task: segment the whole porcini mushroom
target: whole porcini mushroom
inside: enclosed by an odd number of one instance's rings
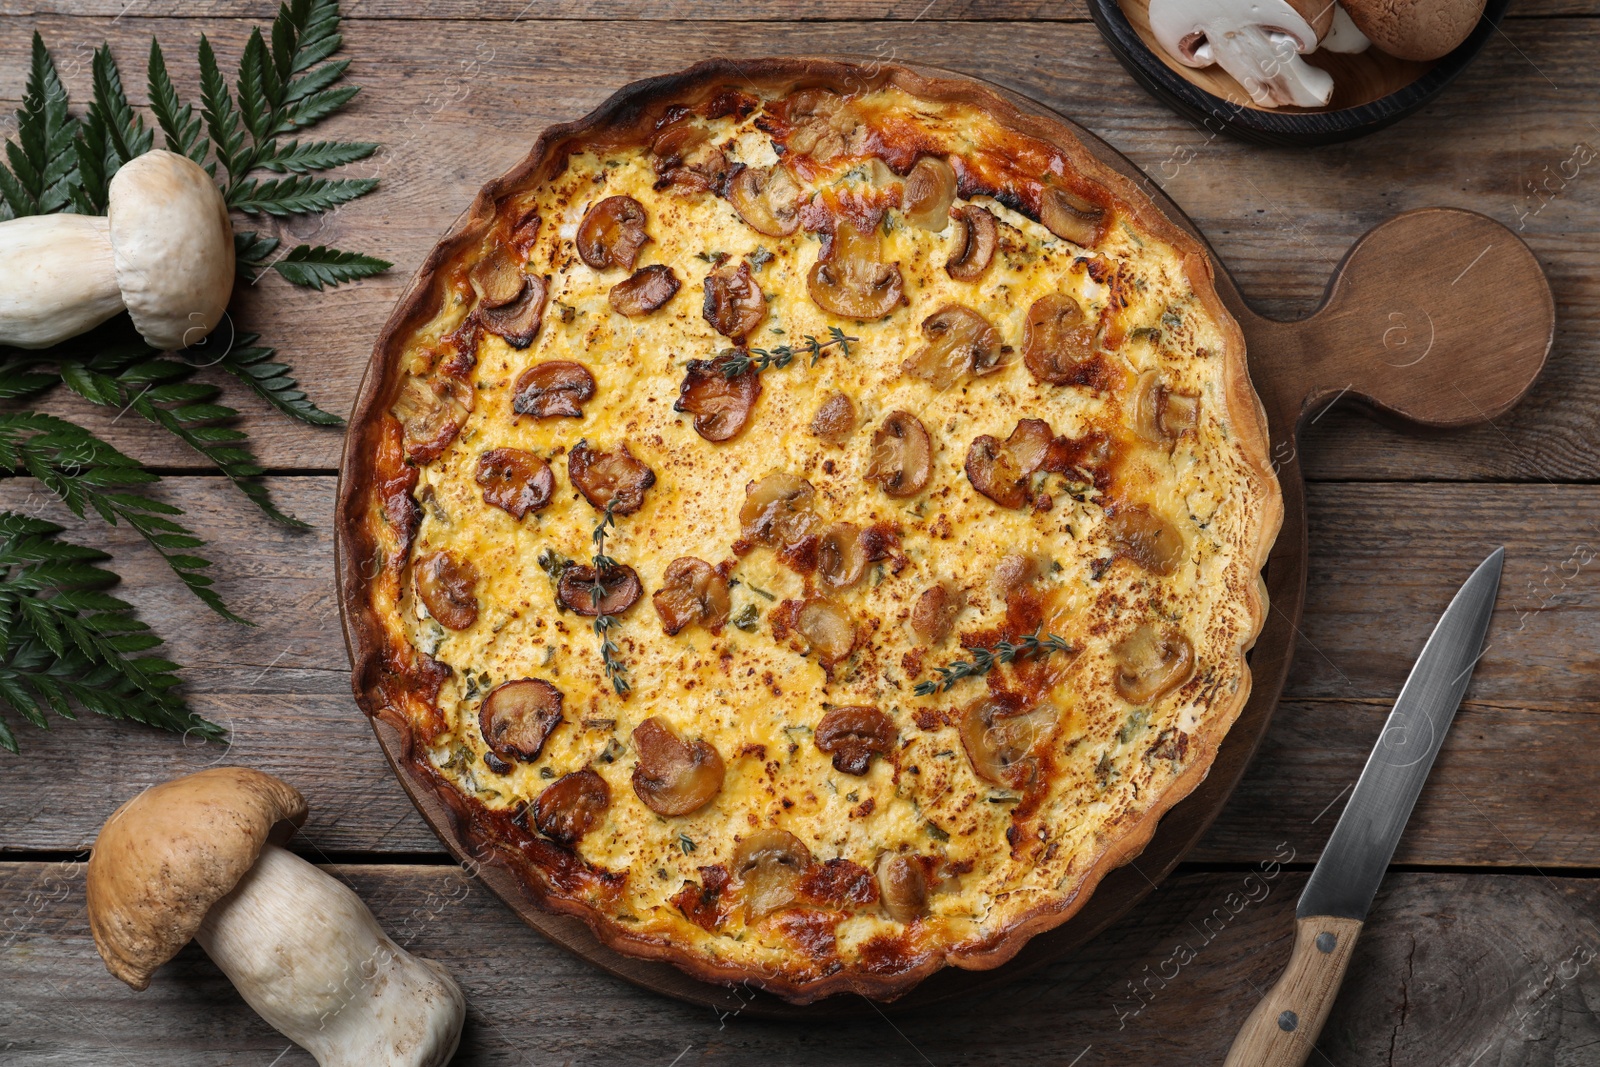
[[[221,320],[233,287],[235,264],[233,240],[226,204],[210,176],[194,161],[171,151],[153,150],[124,163],[109,182],[107,216],[52,214],[19,218],[0,223],[0,343],[28,349],[45,348],[90,329],[126,309],[141,337],[161,351],[185,348],[203,339]]]
[[[106,821],[87,866],[88,917],[96,944],[110,972],[138,990],[192,938],[198,941],[251,1007],[288,1038],[307,1049],[322,1067],[442,1067],[454,1055],[464,1020],[465,998],[440,964],[412,956],[386,936],[358,896],[341,882],[280,847],[306,819],[307,807],[299,791],[272,776],[247,768],[222,766],[152,787],[123,805]]]
[[[1485,0],[1345,0],[1344,6],[1356,28],[1381,50],[1399,58],[1417,61],[1430,61],[1446,55],[1466,40],[1478,23],[1485,8]]]
[[[1332,98],[1333,80],[1328,73],[1306,63],[1299,55],[1314,51],[1333,25],[1334,7],[1332,0],[1152,0],[1148,9],[1151,30],[1163,48],[1180,63],[1196,68],[1218,64],[1243,86],[1257,105],[1315,107],[1325,105]]]

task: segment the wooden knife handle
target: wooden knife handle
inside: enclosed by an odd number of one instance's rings
[[[1363,923],[1359,920],[1327,916],[1297,918],[1295,944],[1285,972],[1247,1018],[1229,1052],[1224,1067],[1299,1067],[1306,1062],[1334,1003]]]

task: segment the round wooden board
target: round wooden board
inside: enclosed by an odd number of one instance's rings
[[[407,793],[446,846],[531,926],[593,964],[633,983],[691,1003],[745,1016],[812,1019],[926,1007],[1015,980],[1072,952],[1131,910],[1173,869],[1211,824],[1233,790],[1266,730],[1287,676],[1305,596],[1307,549],[1304,492],[1296,441],[1301,422],[1335,402],[1356,402],[1387,418],[1420,427],[1454,427],[1485,421],[1506,411],[1530,389],[1544,363],[1555,328],[1552,296],[1534,257],[1515,235],[1486,216],[1439,208],[1397,216],[1363,236],[1334,273],[1323,306],[1302,321],[1282,323],[1256,316],[1216,257],[1217,291],[1245,333],[1252,377],[1266,409],[1286,511],[1282,531],[1263,572],[1272,606],[1251,657],[1252,695],[1220,749],[1205,781],[1164,816],[1144,852],[1107,875],[1087,903],[1063,925],[1034,937],[1010,962],[990,971],[970,971],[947,967],[882,1008],[860,997],[833,997],[808,1006],[794,1005],[748,985],[732,987],[702,982],[665,963],[622,955],[601,943],[581,920],[540,910],[514,875],[499,866],[474,864],[445,805],[400,768],[408,740],[381,718],[371,720],[378,740]],[[1035,101],[957,72],[921,66],[911,68],[934,77],[964,78],[1029,111],[1065,125],[1102,161],[1138,183],[1168,218],[1205,242],[1196,227],[1150,178],[1093,133]],[[353,418],[341,472],[341,503],[357,424]],[[356,410],[366,405],[378,368],[369,365]],[[342,591],[350,577],[341,538],[336,562]],[[882,61],[843,56],[826,58],[879,70]],[[351,636],[349,604],[340,596],[347,644]]]

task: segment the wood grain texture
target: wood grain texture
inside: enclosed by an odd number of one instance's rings
[[[1317,855],[1406,675],[1453,590],[1493,546],[1507,544],[1507,570],[1486,653],[1397,854],[1397,862],[1556,867],[1600,865],[1600,809],[1563,799],[1600,792],[1600,767],[1572,755],[1600,750],[1600,486],[1311,485],[1310,592],[1286,698],[1240,788],[1193,858],[1219,862],[1247,860],[1288,839],[1304,858]],[[5,760],[0,798],[0,850],[60,850],[86,847],[106,815],[140,787],[223,760],[259,766],[302,787],[313,808],[302,842],[308,853],[440,851],[393,780],[349,692],[348,671],[333,601],[331,550],[326,532],[332,501],[331,478],[273,478],[277,500],[319,528],[305,535],[275,529],[225,486],[210,479],[177,479],[168,493],[213,545],[223,596],[260,627],[252,630],[223,623],[176,587],[160,563],[127,532],[86,525],[82,540],[111,547],[127,580],[123,591],[169,639],[199,711],[233,728],[231,748],[195,746],[161,733],[89,718],[20,733],[25,757]],[[0,503],[61,517],[59,507],[17,482],[0,489]]]
[[[1359,920],[1331,917],[1297,918],[1291,956],[1283,974],[1247,1017],[1228,1052],[1224,1067],[1300,1067],[1314,1054],[1315,1046],[1341,988],[1363,926]]]
[[[875,1015],[817,1024],[760,1022],[731,1009],[719,1013],[641,994],[543,941],[458,867],[338,866],[331,871],[351,883],[401,945],[448,967],[467,993],[470,1013],[457,1065],[746,1065],[770,1061],[790,1067],[833,1067],[842,1062],[969,1067],[1119,1064],[1219,1064],[1244,1015],[1287,962],[1303,873],[1273,866],[1271,851],[1247,869],[1180,876],[1153,893],[1139,914],[1111,929],[1079,957],[988,995],[932,1013]],[[1314,1061],[1327,1067],[1461,1067],[1474,1061],[1506,1067],[1582,1064],[1599,1036],[1600,938],[1590,920],[1600,906],[1600,881],[1397,872],[1382,888]],[[8,910],[0,936],[0,1050],[8,1067],[93,1063],[165,1067],[175,1062],[306,1067],[313,1062],[252,1014],[211,963],[192,945],[159,972],[149,990],[137,995],[107,974],[92,944],[84,915],[81,864],[2,864],[0,894]]]
[[[707,54],[751,55],[787,51],[838,51],[941,63],[1000,82],[1080,119],[1139,164],[1195,218],[1252,300],[1270,315],[1294,315],[1317,301],[1334,265],[1358,235],[1397,210],[1443,204],[1477,209],[1522,232],[1549,275],[1561,312],[1551,366],[1530,399],[1494,426],[1430,439],[1369,428],[1361,418],[1331,412],[1314,426],[1306,473],[1314,478],[1542,479],[1600,477],[1600,447],[1593,414],[1600,402],[1600,187],[1573,151],[1600,142],[1582,110],[1600,88],[1600,70],[1590,60],[1593,23],[1581,18],[1518,19],[1435,104],[1397,127],[1350,145],[1298,152],[1262,151],[1195,129],[1153,101],[1115,65],[1093,27],[1082,23],[864,22],[775,23],[621,22],[606,27],[604,61],[597,59],[593,22],[521,21],[486,36],[470,21],[357,21],[347,28],[353,78],[366,89],[350,111],[329,123],[328,135],[371,137],[388,147],[366,170],[385,181],[379,193],[342,210],[300,238],[372,251],[398,263],[391,275],[318,297],[269,276],[242,299],[241,322],[253,323],[299,367],[316,399],[332,410],[348,410],[372,339],[408,275],[481,184],[516,161],[545,123],[583,114],[626,79],[682,66]],[[33,20],[61,55],[68,87],[82,101],[88,86],[87,45],[110,38],[136,100],[142,99],[142,58],[150,33],[161,30],[178,85],[192,96],[197,77],[191,56],[177,45],[207,31],[229,63],[244,42],[248,21],[40,17]],[[242,401],[266,465],[279,470],[332,469],[339,436],[289,423]],[[194,469],[194,457],[134,420],[90,419],[129,450],[165,467]],[[20,33],[0,54],[0,95],[16,97],[28,57]],[[64,397],[52,407],[81,409]]]

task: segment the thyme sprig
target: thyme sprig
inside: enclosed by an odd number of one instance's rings
[[[914,693],[919,696],[929,696],[941,692],[947,692],[964,678],[986,676],[996,665],[1009,663],[1018,658],[1075,652],[1074,647],[1058,634],[1044,635],[1042,628],[1016,641],[1003,640],[988,648],[981,647],[970,650],[972,659],[954,661],[946,666],[934,668],[939,680],[924,681],[915,686]]]
[[[626,667],[618,656],[620,649],[610,636],[610,631],[621,621],[615,616],[600,613],[594,620],[594,631],[599,641],[599,648],[605,672],[618,696],[626,694],[631,688],[626,678]],[[591,601],[597,608],[605,594],[604,575],[620,564],[605,552],[606,530],[616,528],[615,499],[607,502],[603,516],[591,535],[596,549],[592,558],[594,578],[590,586]]]
[[[722,369],[727,378],[734,379],[754,367],[758,373],[771,367],[786,368],[800,355],[810,355],[810,366],[815,366],[831,347],[837,346],[843,355],[849,357],[849,344],[859,341],[857,337],[847,336],[837,325],[829,328],[830,338],[823,342],[808,334],[799,346],[784,345],[773,349],[752,348],[747,351],[736,350],[725,353]]]

